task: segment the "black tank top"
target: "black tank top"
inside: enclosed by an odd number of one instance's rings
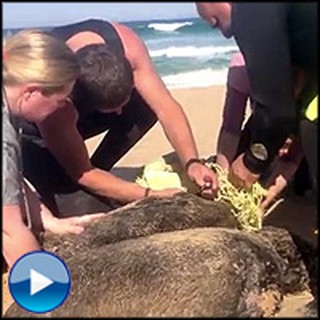
[[[105,40],[106,44],[112,52],[118,55],[120,54],[124,56],[124,50],[120,39],[116,31],[112,25],[108,22],[103,20],[93,19],[88,20],[71,24],[65,26],[57,27],[51,30],[51,34],[65,41],[65,42],[69,39],[76,34],[80,32],[89,31],[93,32],[101,36]]]
[[[66,42],[69,39],[76,34],[80,32],[89,31],[93,32],[101,36],[105,40],[106,44],[109,48],[109,50],[117,55],[125,56],[124,49],[121,40],[113,26],[108,22],[104,20],[92,19],[87,20],[51,29],[49,32],[56,37]],[[39,130],[35,124],[22,120],[23,133],[24,137],[31,139],[42,145],[43,143]],[[80,110],[80,106],[76,106],[79,116],[78,126],[82,127],[82,124],[86,122],[84,118],[86,114],[85,110]]]

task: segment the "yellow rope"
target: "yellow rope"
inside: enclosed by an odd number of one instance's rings
[[[249,189],[237,189],[228,179],[228,172],[215,163],[207,163],[208,167],[215,170],[218,177],[219,187],[216,198],[214,198],[214,201],[227,203],[231,207],[231,211],[238,221],[241,227],[249,231],[258,230],[262,228],[263,212],[260,205],[267,192],[258,182],[254,183]]]
[[[206,165],[217,173],[219,187],[216,198],[212,199],[216,202],[223,202],[229,205],[233,214],[242,228],[249,231],[253,231],[261,229],[262,227],[263,218],[272,211],[282,200],[278,200],[265,214],[260,207],[261,203],[268,192],[257,182],[247,189],[237,189],[228,179],[228,172],[215,163],[206,163]],[[165,163],[164,160],[160,160],[145,166],[141,177],[137,177],[136,181],[139,185],[153,189],[162,189],[172,187],[181,188],[182,190],[192,192],[190,187],[193,184],[187,185],[183,185],[180,177],[181,173],[174,172],[174,171],[171,165]]]

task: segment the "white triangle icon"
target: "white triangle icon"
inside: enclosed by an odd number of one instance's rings
[[[35,294],[44,289],[53,283],[55,283],[53,281],[42,274],[38,272],[33,269],[31,269],[30,272],[30,280],[31,284],[30,289],[30,294],[31,296]]]

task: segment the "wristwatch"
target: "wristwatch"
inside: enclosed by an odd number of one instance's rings
[[[268,152],[265,146],[261,143],[255,143],[251,145],[250,150],[252,154],[255,158],[260,160],[262,161],[266,161],[268,158]]]

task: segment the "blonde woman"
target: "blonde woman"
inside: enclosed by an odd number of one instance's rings
[[[80,71],[73,54],[64,43],[46,33],[36,30],[24,30],[5,40],[3,51],[3,109],[3,138],[2,142],[3,150],[3,192],[2,196],[3,202],[3,255],[10,268],[16,260],[24,254],[36,250],[40,250],[40,246],[35,235],[26,224],[32,225],[32,221],[40,223],[43,229],[61,233],[68,232],[73,232],[77,233],[83,230],[82,224],[96,217],[96,214],[89,217],[76,217],[72,219],[56,219],[52,214],[38,199],[33,190],[28,187],[24,189],[21,164],[21,153],[19,141],[19,119],[40,123],[58,109],[65,106],[65,102],[72,89]]]

